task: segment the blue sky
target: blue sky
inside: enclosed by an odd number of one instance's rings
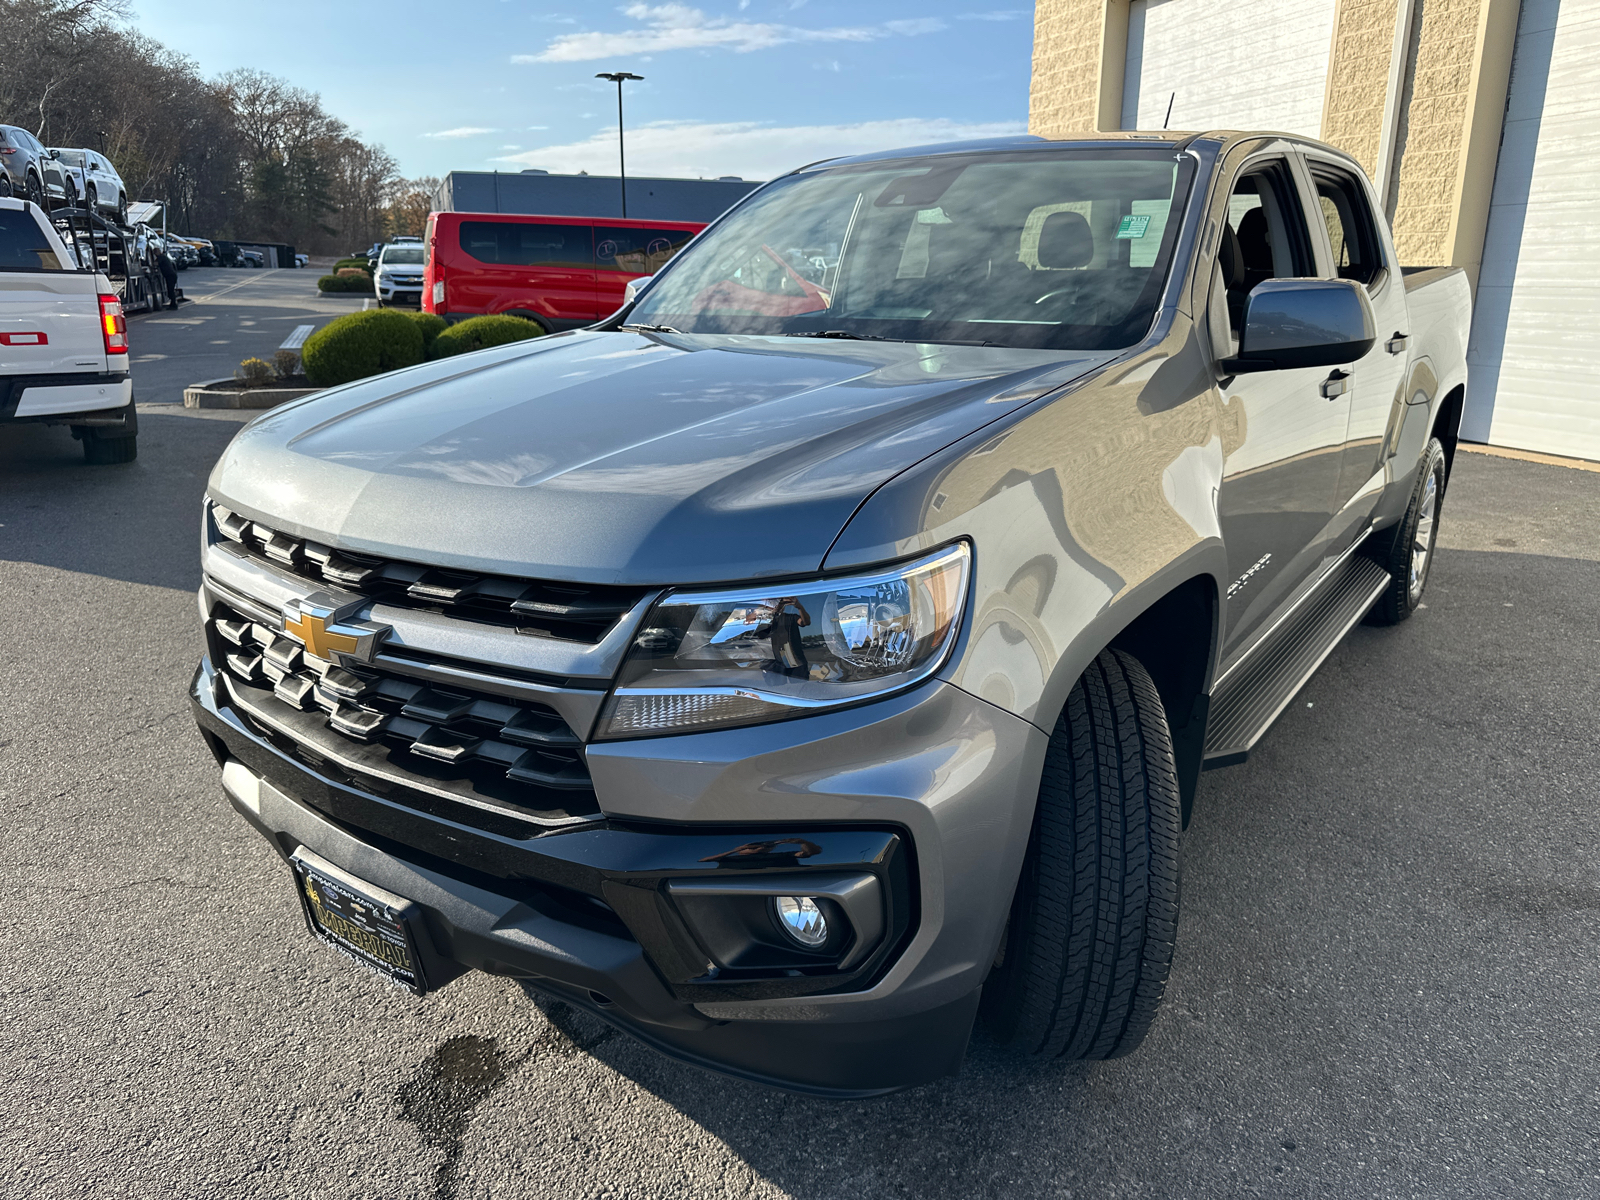
[[[269,6],[168,0],[132,0],[128,17],[141,31],[193,59],[208,77],[242,65],[264,69],[321,94],[327,108],[368,139],[384,144],[409,176],[478,169],[616,172],[615,86],[592,78],[597,71],[633,71],[647,80],[626,85],[629,173],[762,179],[828,155],[1024,130],[1032,41],[1032,7],[939,0],[848,3],[843,0],[709,0],[703,3],[534,3],[515,0],[395,1],[381,5],[343,0],[277,0]]]

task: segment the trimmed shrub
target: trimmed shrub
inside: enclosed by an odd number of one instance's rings
[[[438,334],[432,346],[431,358],[440,358],[506,344],[539,336],[545,331],[525,318],[502,314],[473,317],[450,326]]]
[[[353,267],[343,267],[336,270],[334,274],[340,277],[361,278],[369,283],[373,280],[369,272]]]
[[[415,322],[422,331],[424,342],[424,358],[434,358],[432,351],[434,342],[438,335],[448,328],[448,323],[441,317],[434,313],[423,311],[405,313],[409,318]]]
[[[366,259],[357,257],[339,259],[333,266],[334,273],[338,273],[344,269],[358,269],[364,272],[371,273]]]
[[[289,378],[300,374],[300,355],[294,350],[280,348],[274,353],[273,366],[278,378]]]
[[[309,382],[318,387],[334,386],[416,364],[423,360],[423,334],[417,323],[405,314],[384,309],[373,309],[339,317],[309,337],[302,348],[302,365]]]
[[[359,272],[349,274],[329,275],[322,276],[318,281],[319,291],[331,293],[347,292],[372,293],[373,285],[371,277]]]

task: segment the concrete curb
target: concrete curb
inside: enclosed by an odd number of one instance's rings
[[[247,409],[265,409],[318,392],[321,388],[259,388],[244,390],[221,388],[216,385],[234,383],[234,378],[230,376],[196,383],[184,389],[183,402],[186,408]]]

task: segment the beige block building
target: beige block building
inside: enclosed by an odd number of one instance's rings
[[[1262,129],[1313,137],[1343,148],[1362,163],[1380,190],[1403,265],[1456,265],[1465,269],[1477,290],[1464,435],[1469,439],[1600,460],[1600,200],[1600,0],[1062,0],[1037,0],[1030,109],[1031,132],[1052,138],[1090,129]]]

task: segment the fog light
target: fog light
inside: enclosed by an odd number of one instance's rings
[[[798,944],[809,949],[819,949],[827,940],[829,932],[826,918],[812,897],[777,896],[772,899],[773,909],[781,929]]]

